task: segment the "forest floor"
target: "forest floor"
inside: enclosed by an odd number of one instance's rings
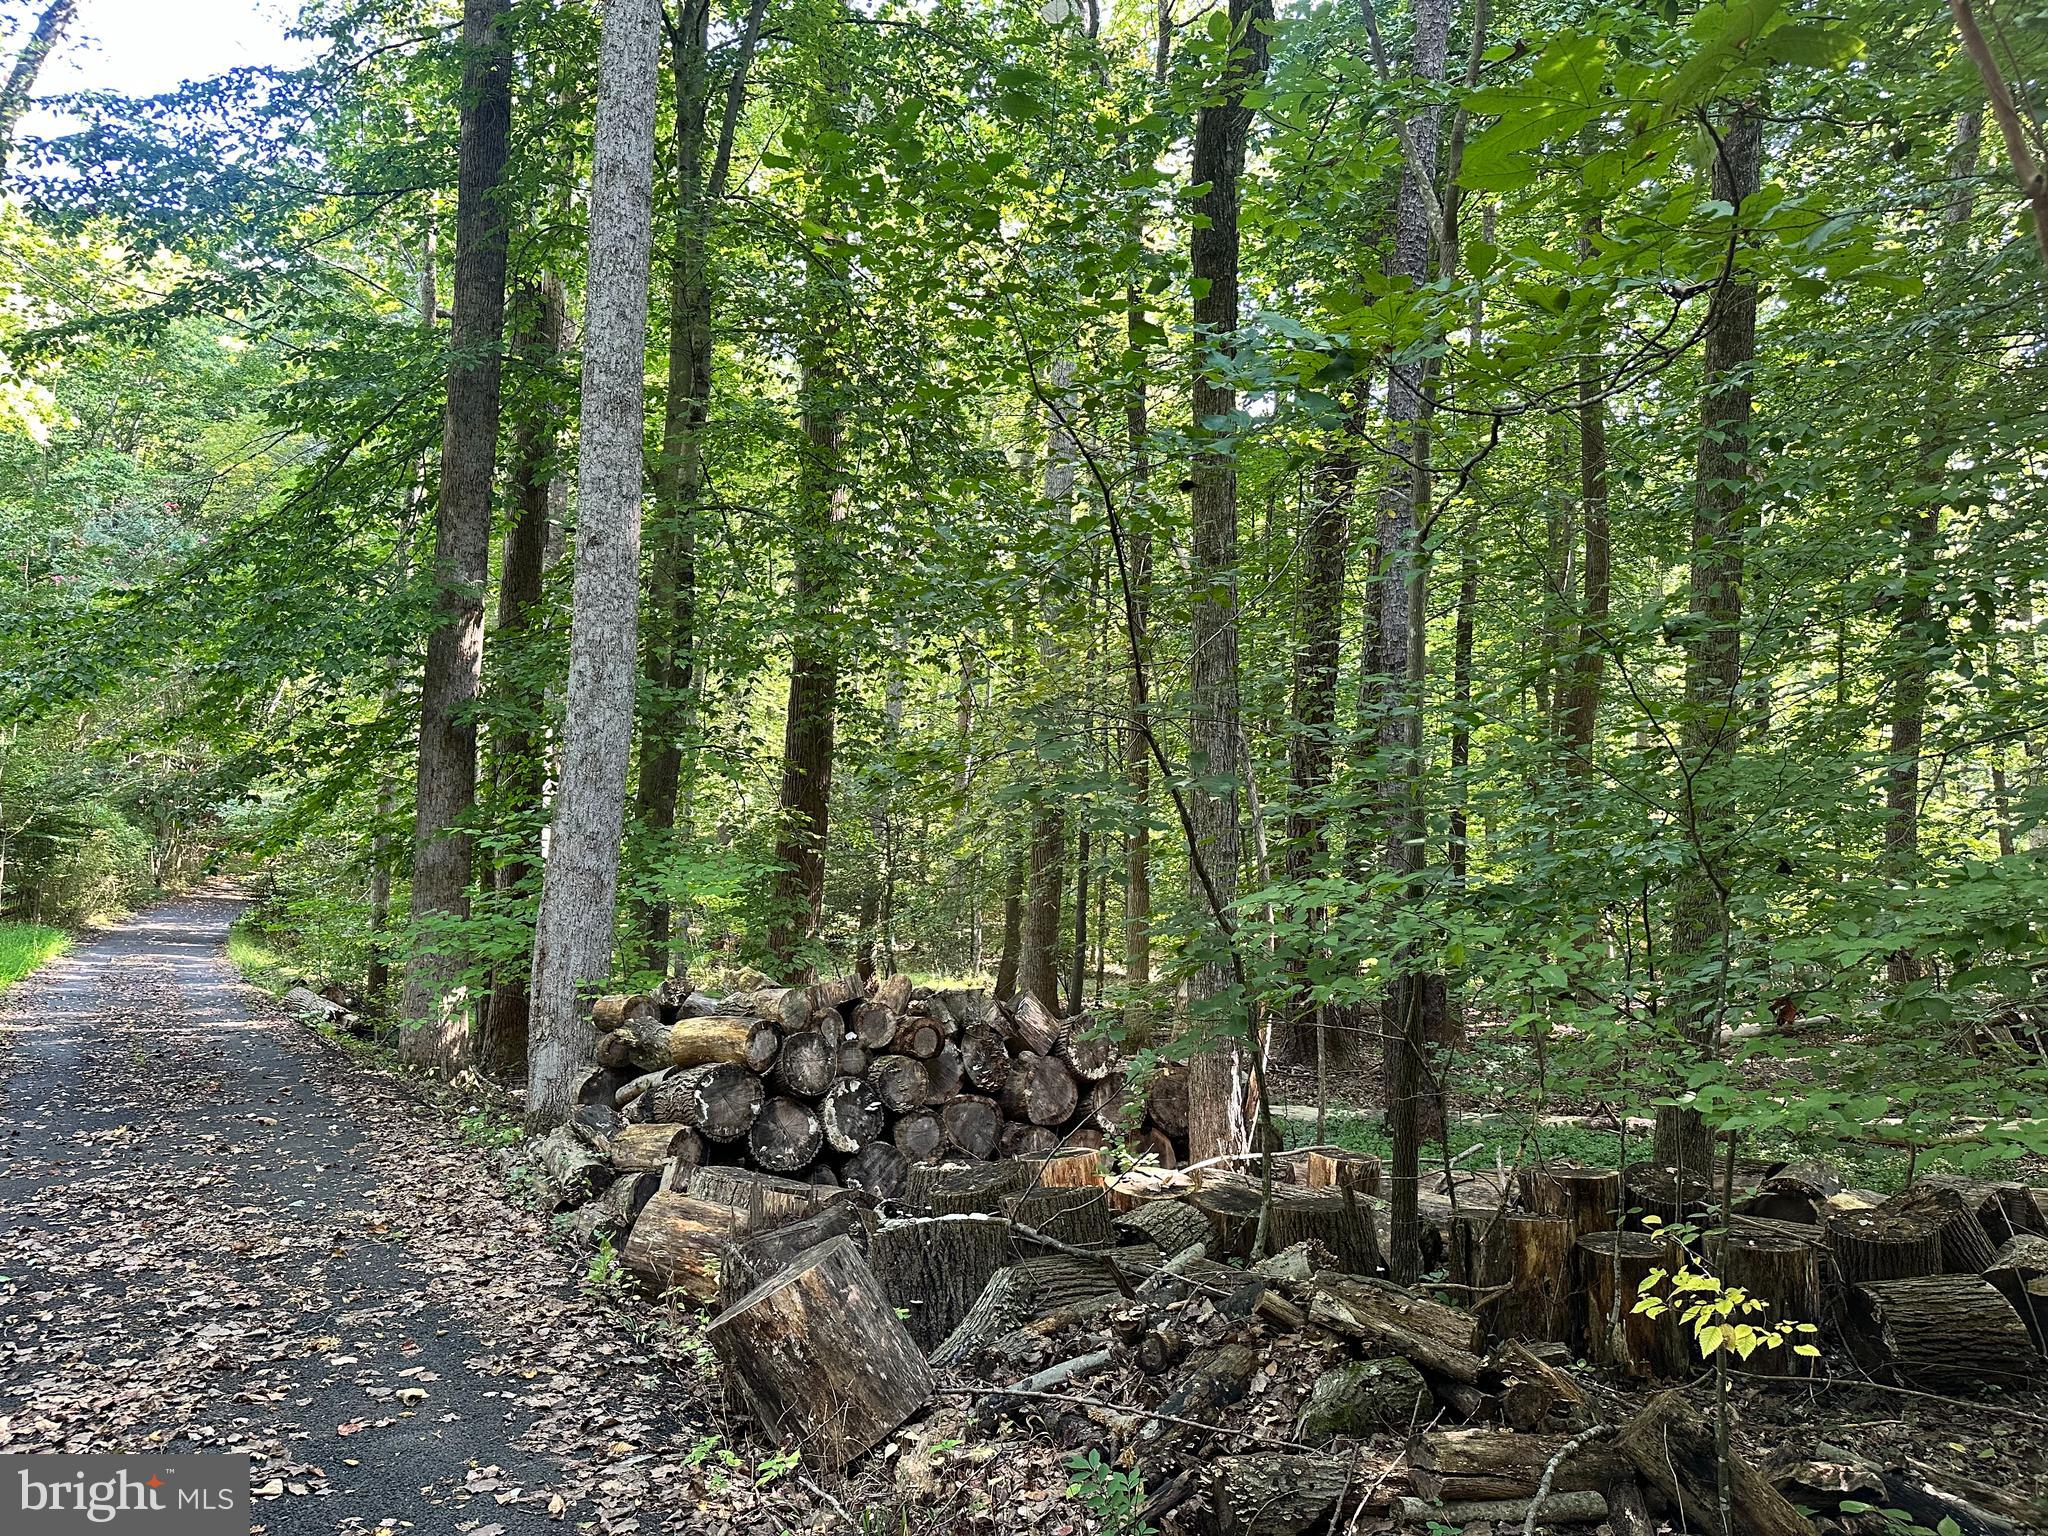
[[[635,1338],[577,1260],[548,1247],[543,1219],[504,1201],[484,1153],[456,1136],[449,1118],[384,1074],[363,1069],[240,982],[221,950],[240,903],[224,888],[162,906],[77,946],[0,1002],[0,1451],[233,1451],[255,1458],[255,1531],[290,1536],[408,1528],[470,1536],[570,1528],[628,1531],[650,1506],[675,1519],[693,1502],[660,1484],[703,1455],[701,1424],[659,1338]]]

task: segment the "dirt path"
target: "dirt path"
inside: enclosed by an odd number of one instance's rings
[[[688,1387],[578,1288],[583,1265],[546,1246],[542,1220],[499,1200],[482,1154],[450,1135],[443,1117],[337,1054],[240,982],[221,950],[237,902],[222,893],[167,904],[70,953],[0,1001],[0,1450],[238,1450],[254,1455],[257,1531],[290,1535],[406,1529],[480,1536],[533,1531],[698,1529],[678,1480],[695,1436],[674,1404]]]

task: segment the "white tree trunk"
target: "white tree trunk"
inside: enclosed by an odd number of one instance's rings
[[[644,395],[644,353],[651,247],[651,203],[661,19],[659,0],[607,0],[603,21],[591,199],[572,633],[561,780],[555,801],[535,942],[531,988],[529,1117],[538,1124],[566,1119],[593,1048],[579,993],[610,973],[624,802],[635,698]]]

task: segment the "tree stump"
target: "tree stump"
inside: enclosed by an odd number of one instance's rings
[[[959,1164],[912,1169],[905,1199],[912,1209],[932,1215],[967,1213],[1001,1213],[1007,1199],[1033,1186],[1033,1170],[1022,1162],[1006,1161],[990,1164]]]
[[[707,1140],[723,1143],[739,1140],[749,1132],[767,1095],[760,1079],[737,1064],[712,1063],[678,1071],[644,1095],[650,1120],[694,1126]]]
[[[827,1091],[819,1103],[819,1116],[826,1144],[834,1151],[851,1154],[883,1133],[887,1120],[881,1101],[872,1088],[860,1078],[839,1078]]]
[[[804,1252],[778,1274],[741,1298],[708,1327],[705,1337],[758,1424],[777,1440],[796,1442],[806,1457],[832,1472],[871,1449],[929,1399],[934,1382],[918,1348],[854,1244],[842,1237]]]
[[[1442,1228],[1445,1248],[1447,1280],[1468,1306],[1477,1306],[1486,1293],[1508,1283],[1510,1258],[1507,1246],[1507,1231],[1504,1213],[1496,1209],[1476,1208],[1461,1205],[1456,1212],[1444,1216]]]
[[[1115,1243],[1106,1196],[1101,1187],[1041,1188],[1028,1190],[1005,1201],[1006,1213],[1016,1227],[1027,1227],[1074,1248],[1108,1248]],[[1020,1233],[1017,1240],[1021,1247],[1030,1247],[1028,1240]]]
[[[1739,1228],[1710,1241],[1709,1249],[1723,1282],[1766,1304],[1766,1310],[1746,1320],[1771,1326],[1802,1323],[1820,1325],[1822,1296],[1819,1260],[1822,1249],[1815,1242]],[[1795,1354],[1795,1344],[1817,1345],[1818,1335],[1793,1333],[1777,1348],[1756,1350],[1742,1367],[1755,1375],[1804,1376],[1812,1374],[1814,1358]]]
[[[914,1162],[929,1161],[938,1155],[945,1143],[939,1117],[926,1109],[900,1116],[892,1129],[892,1139],[908,1160]]]
[[[838,1060],[838,1045],[823,1032],[806,1031],[788,1035],[782,1042],[773,1077],[776,1086],[787,1096],[814,1100],[830,1088],[836,1075]]]
[[[1938,1223],[1922,1213],[1877,1208],[1836,1211],[1828,1218],[1824,1230],[1839,1276],[1849,1286],[1872,1281],[1887,1281],[1942,1273],[1943,1263],[1942,1238]]]
[[[1977,1214],[1961,1192],[1951,1187],[1923,1183],[1914,1185],[1879,1209],[1923,1216],[1934,1221],[1940,1234],[1943,1272],[1955,1274],[1981,1274],[1993,1263],[1997,1250]]]
[[[667,1190],[652,1197],[634,1222],[620,1256],[626,1268],[657,1294],[679,1292],[695,1303],[708,1305],[716,1299],[727,1246],[746,1231],[746,1215],[731,1206]]]
[[[1370,1155],[1323,1148],[1312,1148],[1307,1151],[1304,1160],[1305,1183],[1312,1189],[1330,1188],[1347,1189],[1359,1194],[1376,1195],[1381,1193],[1382,1167],[1379,1159]]]
[[[1498,1337],[1563,1342],[1571,1337],[1572,1254],[1577,1230],[1573,1221],[1564,1215],[1510,1214],[1503,1221],[1508,1291],[1489,1306],[1486,1313],[1492,1332]]]
[[[1752,1192],[1738,1200],[1737,1209],[1743,1214],[1777,1220],[1811,1223],[1819,1221],[1823,1201],[1841,1190],[1841,1182],[1832,1169],[1818,1163],[1794,1162],[1777,1167],[1763,1177]]]
[[[988,1159],[996,1153],[1003,1125],[1002,1112],[994,1102],[985,1098],[962,1095],[945,1104],[940,1111],[940,1123],[945,1146],[977,1159]]]
[[[621,1173],[657,1172],[672,1158],[687,1157],[693,1164],[701,1158],[702,1142],[696,1130],[673,1124],[636,1124],[622,1127],[609,1141],[610,1162],[614,1170]]]
[[[1071,1119],[1079,1105],[1080,1090],[1079,1083],[1065,1064],[1055,1058],[1032,1052],[1022,1052],[1013,1061],[1001,1097],[1002,1106],[1008,1116],[1042,1126],[1059,1127]]]
[[[846,1237],[865,1253],[870,1245],[871,1216],[857,1201],[832,1200],[802,1219],[739,1236],[728,1244],[720,1276],[719,1299],[724,1306],[768,1280],[805,1251],[836,1238]]]
[[[1631,1226],[1644,1230],[1652,1226],[1651,1217],[1664,1226],[1695,1223],[1707,1216],[1713,1195],[1711,1181],[1697,1170],[1665,1164],[1640,1162],[1627,1165],[1623,1171]]]
[[[1033,1174],[1036,1184],[1046,1188],[1100,1188],[1105,1182],[1100,1159],[1096,1152],[1084,1149],[1062,1151],[1035,1164]]]
[[[1693,1529],[1719,1531],[1719,1465],[1712,1426],[1690,1409],[1681,1393],[1671,1390],[1657,1395],[1623,1427],[1613,1446],[1645,1483],[1659,1491]],[[1813,1524],[1746,1462],[1731,1456],[1729,1468],[1731,1536],[1813,1536]]]
[[[1984,1276],[2009,1302],[2027,1325],[2038,1347],[2048,1352],[2048,1303],[2036,1288],[2048,1280],[2048,1239],[2032,1233],[2022,1233],[2009,1240],[1999,1248]]]
[[[1355,1274],[1375,1274],[1383,1265],[1369,1206],[1354,1191],[1342,1188],[1275,1191],[1269,1214],[1268,1247],[1274,1253],[1304,1241],[1315,1241],[1328,1251],[1340,1269]]]
[[[1623,1193],[1622,1176],[1618,1171],[1560,1163],[1518,1170],[1516,1177],[1522,1204],[1533,1214],[1566,1218],[1573,1224],[1575,1235],[1616,1229]]]
[[[872,1235],[868,1250],[869,1264],[890,1302],[902,1312],[907,1327],[921,1350],[928,1353],[956,1329],[996,1271],[1004,1267],[1010,1244],[1010,1225],[1003,1217],[908,1218],[884,1223]]]
[[[1845,1333],[1860,1364],[1902,1386],[1939,1393],[1963,1394],[1991,1385],[2024,1390],[2039,1374],[2043,1363],[2017,1311],[1999,1290],[1979,1275],[1926,1275],[1851,1286]]]
[[[1258,1190],[1241,1183],[1217,1181],[1189,1194],[1186,1203],[1206,1217],[1213,1235],[1210,1250],[1212,1255],[1221,1258],[1242,1260],[1251,1257],[1257,1232],[1261,1198]]]
[[[1664,1377],[1682,1374],[1690,1368],[1691,1358],[1676,1316],[1668,1312],[1660,1319],[1633,1312],[1642,1284],[1653,1269],[1674,1270],[1683,1254],[1673,1241],[1646,1233],[1623,1231],[1585,1234],[1574,1247],[1575,1283],[1580,1309],[1575,1321],[1576,1344],[1592,1363],[1639,1377]]]
[[[929,1074],[923,1062],[911,1057],[892,1054],[875,1057],[869,1068],[866,1080],[890,1113],[901,1114],[922,1108],[929,1098]]]
[[[792,1098],[776,1097],[765,1102],[749,1133],[748,1144],[751,1157],[760,1167],[779,1173],[795,1173],[807,1168],[816,1157],[823,1142],[823,1127],[818,1115],[811,1105]]]

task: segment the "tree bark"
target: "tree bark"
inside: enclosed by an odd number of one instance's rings
[[[488,582],[493,480],[501,401],[501,346],[506,279],[508,210],[502,197],[511,127],[511,48],[503,26],[508,0],[466,0],[460,46],[464,61],[460,126],[453,320],[449,348],[435,547],[435,624],[429,634],[422,685],[411,904],[413,922],[443,923],[467,917],[472,857],[471,835],[461,825],[474,806],[477,778],[477,729],[472,713],[481,680],[485,586]],[[404,981],[401,1058],[452,1073],[467,1051],[467,1002],[452,991],[463,960],[447,934],[416,935]]]
[[[1925,426],[1911,498],[1906,508],[1889,709],[1889,755],[1886,771],[1886,811],[1882,858],[1887,878],[1897,885],[1911,886],[1918,874],[1922,748],[1934,658],[1944,638],[1942,621],[1935,614],[1931,593],[1942,539],[1941,514],[1952,444],[1947,415],[1953,384],[1954,364],[1938,363],[1921,419]],[[1943,218],[1952,233],[1966,228],[1970,217],[1981,119],[1971,112],[1958,119],[1958,138],[1952,172],[1955,191]],[[1913,952],[1901,948],[1888,958],[1888,978],[1895,988],[1920,979],[1921,967]]]
[[[841,280],[838,252],[826,250],[822,238],[811,243],[805,255],[806,333],[800,349],[801,456],[794,535],[794,630],[780,797],[781,823],[776,847],[775,922],[767,948],[787,968],[817,935],[822,913],[839,682],[839,646],[834,630],[845,561],[839,530],[851,502],[841,454],[843,399],[835,320]],[[832,127],[831,83],[822,80],[812,110],[815,132]],[[833,214],[822,205],[806,212],[811,221],[829,228]]]
[[[1680,767],[1686,790],[1681,816],[1692,842],[1691,859],[1676,883],[1668,964],[1681,1035],[1696,1052],[1711,1048],[1725,1010],[1730,929],[1724,880],[1735,811],[1727,784],[1731,760],[1739,748],[1742,594],[1758,294],[1738,249],[1728,279],[1716,292],[1706,332],[1702,408],[1691,551],[1691,600]],[[1739,106],[1724,119],[1716,137],[1712,176],[1714,198],[1738,208],[1760,188],[1761,117]],[[1712,1159],[1712,1134],[1694,1109],[1665,1104],[1655,1111],[1656,1162],[1704,1172]]]
[[[565,1117],[591,1054],[591,1035],[578,994],[610,971],[627,767],[633,720],[644,404],[644,342],[651,235],[653,138],[662,17],[657,0],[610,0],[603,18],[593,174],[575,578],[563,765],[555,806],[534,952],[529,1116],[545,1124]]]
[[[26,113],[37,78],[73,21],[77,8],[77,0],[50,0],[17,54],[4,85],[0,85],[0,179],[4,179],[10,164],[15,134],[22,116]]]
[[[707,250],[715,209],[724,197],[735,131],[766,1],[753,0],[746,17],[726,95],[724,114],[708,173],[702,163],[710,95],[707,55],[711,0],[690,0],[674,46],[676,230],[668,270],[669,323],[667,392],[661,448],[655,470],[646,667],[650,691],[636,777],[636,817],[659,859],[677,822],[684,748],[694,709],[696,624],[695,516],[705,488],[702,441],[712,390],[712,324],[714,304]],[[640,965],[665,974],[669,967],[673,915],[669,902],[656,897],[636,902],[633,917]]]
[[[1385,679],[1379,738],[1389,823],[1380,861],[1385,872],[1415,879],[1425,865],[1425,823],[1421,792],[1421,687],[1425,672],[1427,570],[1419,517],[1429,498],[1429,440],[1426,365],[1413,359],[1390,364],[1386,409],[1390,459],[1379,493],[1375,668]],[[1441,1105],[1428,1050],[1441,988],[1415,969],[1412,956],[1398,967],[1385,1004],[1388,1118],[1392,1141],[1390,1271],[1397,1281],[1411,1281],[1421,1270],[1421,1228],[1417,1202],[1420,1146],[1428,1128],[1424,1100]],[[1390,275],[1419,286],[1429,278],[1432,190],[1442,107],[1430,103],[1411,113],[1406,122],[1404,167],[1396,208],[1395,246]],[[1415,9],[1409,72],[1422,81],[1442,81],[1448,56],[1449,0],[1420,0]]]
[[[1222,914],[1236,894],[1239,857],[1239,665],[1237,587],[1237,459],[1218,438],[1229,431],[1237,405],[1234,383],[1208,363],[1210,352],[1233,350],[1239,321],[1239,185],[1253,113],[1244,99],[1266,76],[1273,11],[1269,0],[1230,0],[1231,51],[1216,98],[1198,113],[1191,165],[1191,181],[1208,189],[1194,203],[1196,226],[1190,234],[1195,362],[1191,384],[1191,513],[1189,737],[1187,806],[1191,825],[1190,892],[1194,907],[1205,916],[1204,960],[1188,986],[1198,1019],[1216,1032],[1190,1063],[1190,1155],[1196,1159],[1239,1152],[1248,1144],[1245,1116],[1245,1048],[1239,1034],[1240,1016],[1252,1001],[1234,984]]]
[[[502,551],[497,622],[498,652],[517,654],[526,635],[538,625],[548,529],[552,513],[554,473],[551,464],[558,442],[557,406],[544,388],[531,392],[530,403],[515,427],[511,487],[517,514]],[[533,724],[542,716],[543,702],[538,689],[510,701],[509,717],[492,732],[492,774],[497,817],[515,824],[523,840],[527,821],[541,816],[544,790],[544,740]],[[478,1038],[477,1058],[483,1071],[506,1077],[524,1072],[527,1059],[531,949],[495,974]],[[543,382],[557,365],[566,335],[566,300],[560,280],[545,272],[521,294],[514,351],[527,370]],[[500,899],[510,904],[531,879],[539,862],[537,840],[522,844],[493,870],[493,881]]]

